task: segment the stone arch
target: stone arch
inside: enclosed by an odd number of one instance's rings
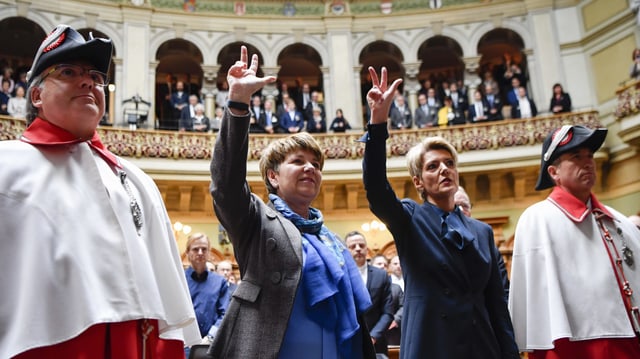
[[[361,72],[361,80],[363,84],[368,83],[368,67],[373,66],[378,72],[383,65],[388,69],[388,79],[404,78],[405,74],[404,60],[405,58],[400,48],[394,43],[383,40],[379,40],[369,43],[358,55],[358,60],[362,67]]]
[[[360,56],[366,47],[367,47],[372,43],[379,41],[383,41],[388,42],[394,45],[402,56],[402,60],[403,62],[414,57],[411,54],[410,47],[407,43],[407,39],[395,33],[389,32],[385,32],[381,39],[377,38],[374,34],[370,33],[357,39],[357,40],[353,42],[353,56],[355,61],[354,66],[361,66],[362,62]]]
[[[528,29],[524,26],[521,23],[509,20],[505,20],[502,25],[503,26],[497,27],[488,21],[481,24],[472,32],[472,36],[469,39],[470,49],[476,52],[475,53],[469,52],[466,56],[480,55],[477,51],[480,40],[487,33],[499,28],[507,29],[512,31],[522,38],[524,44],[524,48],[530,48],[533,41]]]
[[[446,81],[455,80],[464,80],[465,66],[463,59],[463,50],[459,43],[454,39],[443,35],[436,35],[423,42],[419,48],[418,53],[418,58],[421,62],[420,71],[417,77],[422,81],[427,79],[431,80],[433,86]]]
[[[216,63],[219,64],[219,68],[217,77],[218,87],[226,80],[226,75],[230,67],[239,59],[240,49],[242,45],[246,46],[249,54],[258,54],[259,60],[259,65],[257,75],[259,76],[263,76],[263,72],[262,68],[263,64],[263,54],[253,45],[244,41],[235,41],[230,43],[226,43],[223,47],[220,48],[217,54]]]
[[[199,48],[193,43],[187,40],[180,38],[173,38],[163,43],[157,47],[154,57],[158,63],[156,68],[155,87],[156,100],[155,103],[155,112],[159,122],[158,127],[162,129],[178,130],[177,115],[170,105],[167,97],[175,88],[169,89],[167,84],[169,80],[174,87],[177,81],[183,81],[185,93],[200,95],[200,91],[203,85],[203,71],[202,67],[203,59],[203,55]]]
[[[277,76],[280,84],[286,83],[290,92],[295,93],[300,91],[300,87],[305,83],[309,84],[311,90],[315,90],[324,92],[324,83],[323,74],[321,69],[323,62],[321,55],[315,48],[307,44],[300,42],[296,42],[282,49],[278,56],[277,62],[280,69]]]
[[[213,63],[214,58],[211,52],[206,50],[210,48],[210,46],[206,39],[196,32],[185,32],[184,36],[181,38],[192,43],[199,50],[202,55],[202,60],[201,65],[206,64]]]
[[[528,78],[528,67],[524,39],[516,32],[510,29],[509,28],[496,28],[484,34],[479,40],[477,46],[477,52],[481,55],[478,70],[481,78],[484,80],[491,75],[500,88],[500,94],[503,100],[507,100],[506,93],[512,89],[511,82],[513,78],[518,78],[521,86],[527,86]],[[511,71],[511,69],[517,69],[517,71]]]
[[[24,71],[28,71],[31,66],[34,56],[43,40],[50,30],[45,30],[37,23],[30,19],[17,16],[12,16],[0,20],[0,31],[3,35],[0,39],[0,52],[2,56],[3,63],[0,63],[1,67],[8,66],[12,68],[17,72]]]
[[[274,63],[278,63],[284,50],[289,47],[296,44],[301,44],[309,47],[313,49],[317,54],[320,60],[319,63],[322,64],[328,64],[329,55],[327,51],[327,44],[322,42],[315,38],[310,36],[304,36],[300,41],[296,41],[293,37],[279,40],[273,48],[272,53],[275,59]]]
[[[241,40],[233,33],[229,33],[216,39],[210,47],[210,52],[212,57],[211,61],[206,63],[213,63],[220,64],[217,60],[219,57],[221,51],[230,44],[241,43],[249,45],[259,54],[261,66],[266,66],[273,61],[273,53],[269,46],[260,36],[247,35]],[[249,51],[249,55],[251,55],[252,51]],[[239,52],[235,55],[239,56]]]

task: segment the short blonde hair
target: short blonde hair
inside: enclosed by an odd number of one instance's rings
[[[298,150],[304,150],[309,151],[317,157],[320,163],[320,170],[322,170],[324,163],[324,155],[317,141],[309,134],[305,132],[301,132],[277,140],[273,142],[264,149],[259,163],[260,171],[266,186],[269,193],[275,193],[278,191],[271,184],[267,176],[268,171],[271,170],[278,172],[280,165],[288,154]]]
[[[206,240],[208,248],[210,250],[211,246],[210,240],[206,234],[198,232],[191,234],[187,239],[186,248],[186,252],[189,252],[190,250],[191,245],[197,240],[204,238]]]
[[[420,178],[424,164],[424,154],[433,150],[444,150],[450,153],[453,158],[456,167],[458,163],[458,156],[457,152],[451,143],[439,136],[435,136],[433,137],[428,137],[424,139],[418,144],[412,147],[406,155],[407,165],[411,178],[416,177]],[[426,200],[424,193],[420,193],[421,197]]]

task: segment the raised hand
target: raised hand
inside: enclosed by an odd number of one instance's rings
[[[248,54],[246,46],[242,46],[241,51],[240,60],[230,67],[227,76],[227,81],[229,85],[229,100],[249,104],[251,99],[251,95],[260,89],[265,85],[276,81],[276,77],[272,76],[268,76],[261,78],[256,76],[259,61],[257,54],[253,54],[250,66],[248,63]]]
[[[381,124],[387,121],[389,110],[394,97],[395,91],[402,81],[402,79],[396,79],[389,87],[387,81],[387,68],[382,66],[380,79],[372,66],[368,68],[372,82],[372,87],[367,94],[367,101],[371,114],[371,124]]]

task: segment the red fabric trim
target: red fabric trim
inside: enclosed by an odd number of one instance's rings
[[[547,199],[555,205],[569,218],[575,222],[581,222],[586,218],[590,211],[586,204],[578,199],[574,196],[557,185],[548,197]],[[602,203],[599,202],[593,193],[590,194],[591,205],[593,209],[598,209],[613,220],[613,216]]]
[[[555,348],[550,350],[536,350],[527,354],[529,359],[627,359],[636,359],[640,358],[640,345],[636,338],[621,338],[599,339],[576,341],[570,341],[565,338],[554,341]]]
[[[72,358],[103,359],[142,359],[142,326],[143,320],[136,320],[116,323],[103,323],[92,326],[76,337],[64,342],[49,346],[32,349],[16,356],[12,359]],[[146,359],[184,359],[183,342],[178,340],[166,340],[158,338],[158,331],[157,320],[148,320],[147,322],[152,325],[153,329],[148,336],[146,343]]]
[[[35,145],[50,146],[68,145],[83,142],[83,140],[77,138],[66,130],[40,118],[36,118],[24,132],[19,140]],[[87,143],[107,162],[113,166],[120,168],[122,167],[118,159],[114,154],[107,150],[95,131],[93,135]]]

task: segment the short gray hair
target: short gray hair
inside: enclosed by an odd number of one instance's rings
[[[26,114],[27,126],[31,124],[35,119],[38,115],[39,109],[34,106],[31,99],[31,95],[34,88],[43,89],[43,77],[42,73],[34,77],[29,83],[28,89],[27,89],[25,97],[27,101]]]

